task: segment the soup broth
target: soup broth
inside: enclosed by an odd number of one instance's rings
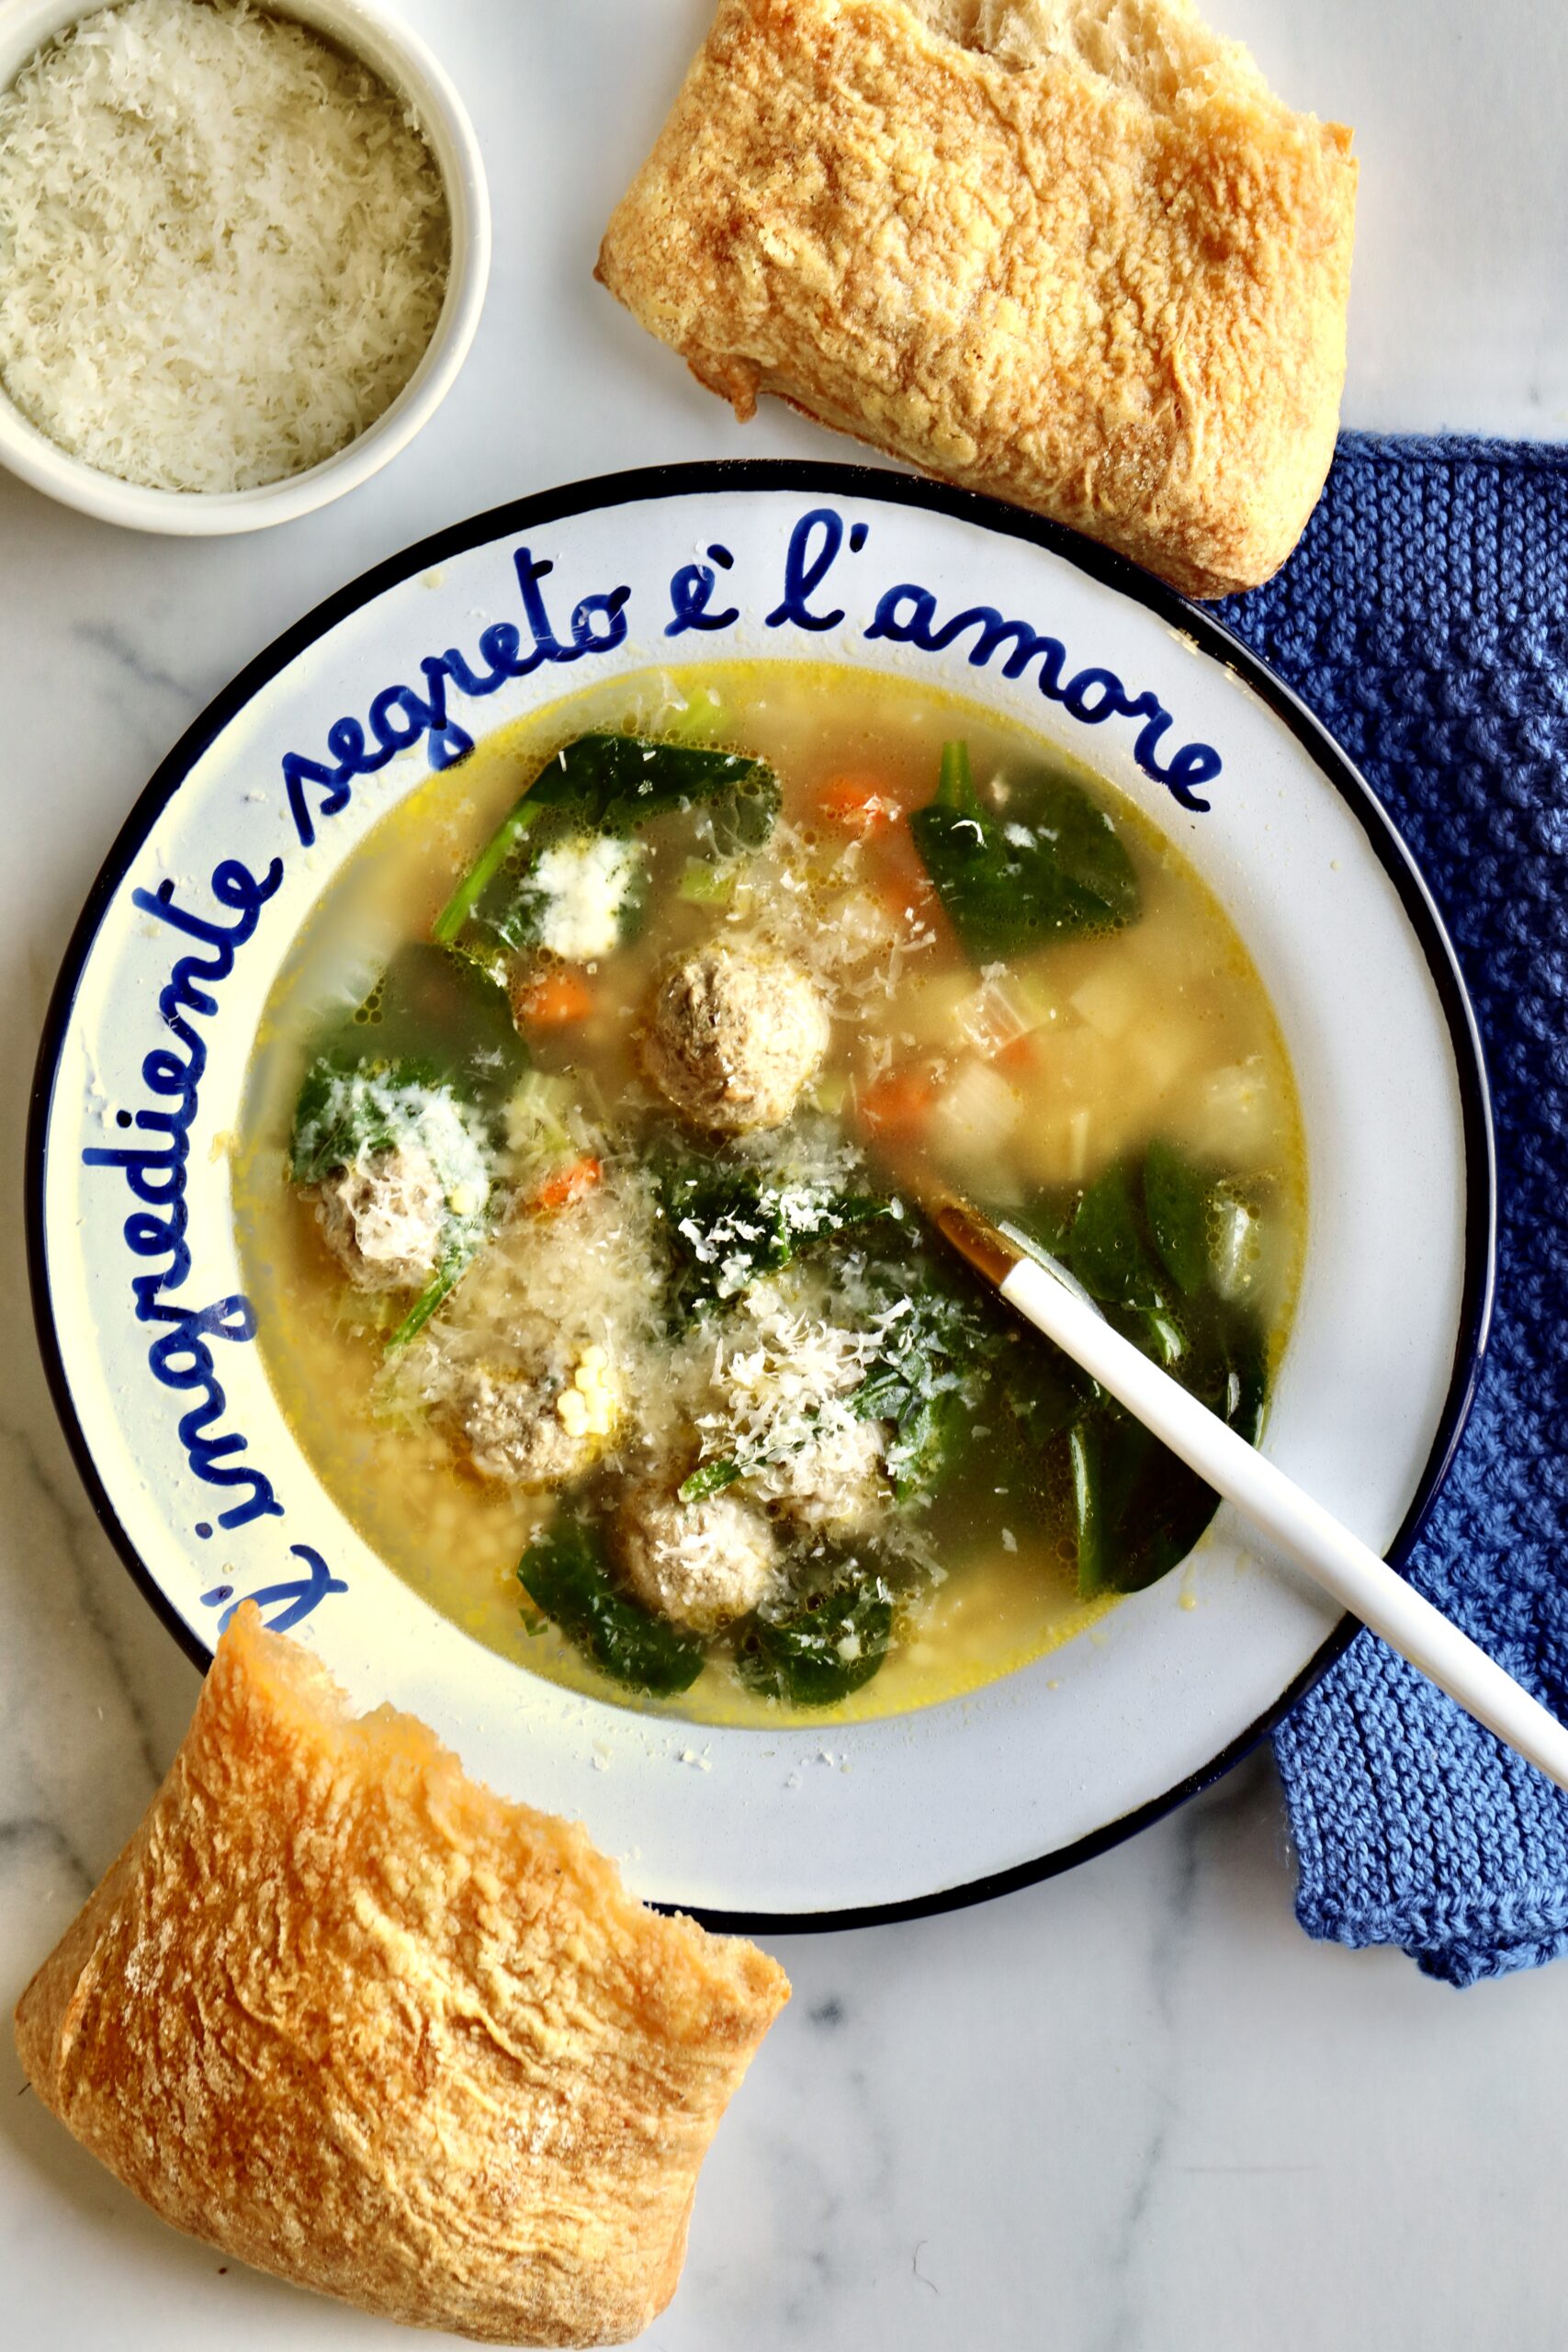
[[[1036,737],[963,701],[857,670],[784,662],[673,669],[597,687],[501,732],[392,808],[332,882],[281,971],[257,1042],[234,1174],[241,1245],[273,1386],[320,1478],[380,1557],[459,1626],[523,1667],[595,1694],[709,1721],[771,1721],[781,1707],[890,1713],[970,1690],[1063,1642],[1188,1554],[1214,1500],[942,1250],[919,1205],[948,1187],[1065,1258],[1117,1323],[1252,1436],[1289,1320],[1303,1226],[1303,1168],[1294,1090],[1272,1010],[1232,925],[1178,852],[1114,791]]]

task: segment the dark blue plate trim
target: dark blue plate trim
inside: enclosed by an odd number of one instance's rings
[[[1055,525],[971,492],[872,467],[788,460],[734,460],[630,470],[516,500],[438,533],[378,566],[325,600],[248,664],[197,719],[153,774],[115,840],[73,932],[49,1007],[34,1076],[26,1143],[26,1234],[32,1309],[52,1399],[94,1510],[140,1589],[193,1662],[205,1669],[211,1654],[177,1615],[129,1540],[96,1470],[69,1391],[49,1289],[44,1210],[48,1118],[66,1027],[99,924],[154,822],[202,754],[261,688],[341,621],[405,579],[501,537],[602,508],[712,491],[787,492],[928,509],[1039,547],[1151,611],[1243,681],[1287,728],[1355,816],[1395,890],[1428,965],[1450,1035],[1459,1080],[1467,1184],[1464,1279],[1452,1370],[1433,1447],[1387,1557],[1403,1566],[1416,1542],[1455,1453],[1474,1398],[1493,1308],[1495,1245],[1495,1152],[1489,1089],[1476,1020],[1447,930],[1410,852],[1373,789],[1298,695],[1213,616],[1122,558]],[[698,1910],[694,1916],[720,1930],[774,1934],[887,1924],[941,1913],[1009,1893],[1071,1869],[1149,1826],[1218,1780],[1266,1736],[1346,1648],[1360,1626],[1346,1617],[1272,1706],[1204,1766],[1166,1792],[1063,1849],[1015,1868],[904,1902],[805,1915]]]

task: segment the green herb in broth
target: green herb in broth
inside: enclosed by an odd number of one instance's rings
[[[1219,916],[1172,854],[981,715],[887,681],[778,663],[591,693],[421,790],[385,826],[388,981],[340,1025],[357,1069],[401,1035],[387,1015],[404,956],[458,976],[501,1035],[499,1055],[406,1053],[425,1082],[455,1067],[489,1141],[492,1193],[471,1258],[436,1251],[385,1366],[368,1308],[310,1234],[254,1184],[241,1186],[268,1363],[308,1451],[379,1551],[485,1641],[558,1679],[716,1720],[757,1720],[779,1705],[880,1712],[955,1693],[1067,1634],[1189,1549],[1214,1508],[1126,1435],[1107,1399],[952,1260],[912,1211],[893,1215],[874,1148],[886,1132],[953,1187],[1097,1264],[1109,1313],[1204,1393],[1244,1412],[1279,1339],[1292,1233],[1290,1087],[1255,979]],[[829,1054],[788,1124],[734,1137],[695,1130],[638,1052],[659,976],[729,941],[774,971],[744,1019],[775,1023],[805,977],[832,1012]],[[1030,916],[998,954],[996,875],[950,898],[919,808],[942,743],[965,741],[979,788],[949,752],[948,792],[968,791],[1010,858],[1031,849]],[[574,959],[546,938],[547,853],[626,842],[642,903]],[[687,1610],[629,1537],[629,1481],[730,1571],[751,1564],[716,1615]],[[649,824],[618,806],[613,778],[694,756],[711,763],[707,797],[673,775]],[[615,1395],[603,1436],[578,1446],[592,1340]],[[283,1000],[274,1021],[282,1056],[333,1039]],[[1032,781],[1045,775],[1076,799],[1073,823],[1042,826]],[[525,1645],[517,1604],[520,1555],[532,1604],[556,1630]],[[598,778],[570,807],[538,796],[575,766]],[[299,969],[328,972],[329,905]],[[425,940],[445,927],[460,899],[456,955]],[[922,865],[953,922],[931,925]],[[649,1625],[682,1663],[643,1654]],[[397,1138],[360,1136],[367,1159]]]
[[[739,1458],[725,1455],[705,1463],[682,1480],[677,1491],[681,1502],[688,1504],[698,1503],[722,1493],[738,1482],[745,1473],[746,1465]]]
[[[444,1091],[478,1114],[488,1115],[528,1067],[528,1055],[502,993],[470,967],[444,951],[413,942],[400,949],[364,1001],[318,1029],[296,1109],[292,1157],[295,1182],[309,1183],[365,1152],[388,1148],[400,1137],[385,1129],[387,1108],[376,1109],[376,1091],[400,1087]],[[327,1113],[335,1101],[335,1115],[348,1124],[338,1133]],[[334,1080],[352,1080],[346,1091]]]
[[[973,779],[967,741],[944,744],[937,796],[909,819],[911,832],[943,907],[972,961],[979,965],[1007,960],[1045,941],[1114,931],[1136,920],[1141,906],[1136,872],[1109,815],[1076,785],[1044,766],[1010,765],[1003,778],[1004,805],[983,805]]]
[[[1267,1340],[1255,1309],[1224,1292],[1212,1244],[1229,1184],[1197,1169],[1162,1138],[1154,1139],[1138,1165],[1117,1162],[1072,1203],[1037,1203],[1026,1217],[1008,1221],[1020,1239],[1036,1238],[1077,1276],[1120,1330],[1254,1444],[1261,1433],[1267,1384]],[[1186,1558],[1211,1521],[1220,1500],[1213,1490],[1096,1385],[1084,1386],[1068,1423],[1078,1589],[1083,1596],[1145,1589]]]
[[[486,1229],[480,1219],[456,1220],[446,1239],[439,1262],[430,1279],[386,1343],[389,1356],[408,1346],[446,1303],[482,1246]]]
[[[308,1186],[356,1159],[389,1151],[417,1134],[422,1115],[445,1095],[453,1111],[457,1109],[433,1066],[399,1059],[369,1062],[328,1053],[318,1057],[309,1069],[299,1096],[290,1150],[290,1175],[295,1183]]]
[[[873,1221],[904,1214],[887,1195],[807,1180],[791,1182],[784,1172],[709,1157],[699,1159],[658,1152],[655,1181],[671,1261],[670,1288],[671,1325],[678,1328],[719,1302],[738,1296],[761,1276],[779,1272],[808,1244],[839,1237]]]
[[[581,1518],[564,1516],[525,1553],[516,1574],[536,1606],[562,1630],[598,1669],[618,1682],[654,1697],[670,1698],[688,1690],[705,1666],[705,1646],[616,1589],[608,1568],[598,1531]]]
[[[983,1399],[985,1359],[996,1353],[993,1325],[1007,1310],[993,1307],[983,1293],[964,1296],[961,1282],[924,1252],[876,1268],[874,1276],[889,1302],[904,1302],[906,1311],[887,1325],[881,1351],[854,1397],[855,1409],[864,1419],[886,1421],[891,1431],[886,1458],[895,1497],[901,1505],[931,1495],[951,1464],[965,1427]]]
[[[554,839],[587,833],[628,833],[662,816],[700,806],[709,810],[713,842],[720,854],[759,848],[772,830],[780,797],[777,781],[764,763],[718,751],[626,733],[585,733],[562,749],[513,807],[437,917],[431,934],[437,943],[457,943],[470,925],[513,948],[528,936],[526,877],[528,863]]]
[[[1155,1138],[1145,1154],[1143,1176],[1144,1203],[1151,1238],[1167,1270],[1182,1293],[1190,1297],[1201,1290],[1208,1274],[1210,1262],[1210,1231],[1213,1219],[1212,1188],[1188,1161],[1162,1138]]]
[[[742,1680],[761,1695],[801,1709],[832,1706],[867,1684],[882,1668],[892,1639],[894,1620],[893,1596],[878,1574],[854,1559],[827,1556],[819,1562],[787,1613],[773,1619],[758,1613],[740,1629],[736,1640],[736,1665]]]
[[[443,1203],[434,1234],[427,1234],[428,1279],[405,1284],[419,1294],[387,1341],[389,1352],[404,1347],[441,1307],[487,1237],[498,1104],[527,1069],[528,1057],[502,995],[487,978],[446,951],[412,942],[399,950],[364,1002],[320,1030],[295,1105],[289,1156],[290,1177],[297,1186],[316,1189],[354,1170],[367,1175],[394,1159],[428,1171]]]

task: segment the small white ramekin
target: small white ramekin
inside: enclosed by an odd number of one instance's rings
[[[28,421],[0,390],[0,464],[45,494],[103,521],[152,533],[206,537],[250,531],[288,521],[324,505],[361,484],[399,453],[434,413],[454,381],[475,334],[489,277],[491,237],[489,196],[479,145],[468,115],[444,68],[413,32],[365,0],[265,0],[275,13],[293,17],[362,60],[413,107],[445,183],[451,227],[450,271],[446,298],[430,343],[409,383],[377,422],[342,450],[315,467],[268,484],[232,493],[164,491],[124,481],[65,452]],[[0,0],[0,91],[52,36],[107,4],[102,0]]]

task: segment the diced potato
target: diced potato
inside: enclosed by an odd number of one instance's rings
[[[931,1141],[938,1155],[971,1164],[986,1161],[1003,1148],[1018,1125],[1024,1107],[1020,1094],[983,1059],[968,1057],[959,1063],[949,1084],[943,1089],[931,1119]]]
[[[1074,1012],[1101,1036],[1113,1041],[1122,1037],[1147,1001],[1147,989],[1140,975],[1123,961],[1109,959],[1076,989],[1069,1001]]]
[[[1254,1056],[1240,1063],[1226,1066],[1208,1075],[1177,1108],[1181,1136],[1201,1156],[1235,1164],[1258,1163],[1277,1148],[1277,1111],[1262,1057]]]
[[[949,973],[907,987],[898,1002],[897,1020],[899,1032],[918,1047],[951,1047],[954,1037],[959,1010],[975,993],[974,975],[966,969]]]
[[[1083,1104],[1050,1112],[1030,1120],[1015,1143],[1015,1155],[1032,1183],[1054,1188],[1088,1182],[1114,1154],[1109,1144],[1114,1134]]]
[[[1153,1098],[1165,1094],[1200,1057],[1203,1043],[1191,1023],[1180,1015],[1160,1011],[1145,1021],[1134,1024],[1123,1041],[1123,1050]]]

